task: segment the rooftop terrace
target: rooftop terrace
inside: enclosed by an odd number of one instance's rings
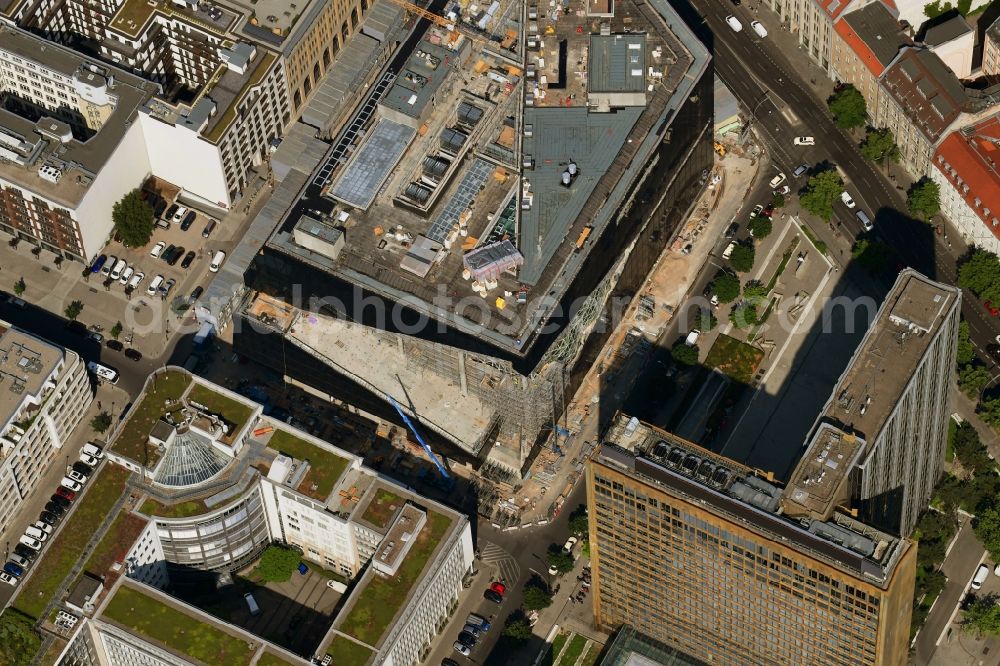
[[[615,468],[622,468],[650,483],[698,503],[707,509],[776,541],[792,542],[800,550],[858,577],[863,577],[883,587],[889,585],[897,559],[911,543],[865,525],[844,514],[835,514],[828,520],[799,521],[778,513],[783,489],[750,469],[659,429],[619,414],[605,436],[605,443],[596,453],[595,460]]]
[[[53,375],[67,354],[65,350],[43,340],[0,321],[0,427],[6,426],[0,440],[0,456],[5,453],[8,446],[20,438],[18,430],[26,428],[46,399],[58,378]]]

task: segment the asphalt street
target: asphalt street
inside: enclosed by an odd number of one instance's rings
[[[846,177],[847,188],[857,202],[875,221],[875,235],[891,247],[901,262],[943,282],[956,284],[956,257],[931,227],[900,212],[906,210],[905,193],[887,180],[881,169],[861,156],[857,149],[859,139],[836,127],[823,101],[808,89],[801,75],[769,40],[788,37],[779,33],[773,14],[765,12],[759,17],[745,7],[734,7],[729,3],[704,0],[693,0],[694,9],[703,17],[703,25],[713,33],[702,37],[714,42],[715,71],[737,98],[755,116],[757,129],[767,140],[774,162],[788,174],[800,163],[814,165],[825,162],[838,166]],[[1000,322],[990,317],[973,295],[966,293],[963,302],[962,314],[970,325],[970,335],[980,350],[994,342],[1000,331]],[[853,236],[863,232],[861,224],[839,201],[835,206],[837,218]],[[753,18],[761,18],[774,34],[761,40],[748,28]],[[800,135],[815,136],[817,145],[811,148],[793,147],[793,138]],[[746,28],[737,34],[724,22],[728,14],[736,15]]]

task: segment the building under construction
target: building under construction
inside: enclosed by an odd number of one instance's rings
[[[666,1],[609,4],[605,11],[580,0],[569,0],[559,9],[495,2],[488,12],[450,16],[451,26],[434,25],[404,46],[349,120],[353,133],[334,136],[330,149],[245,272],[246,293],[236,310],[235,348],[320,393],[345,400],[386,418],[395,417],[384,396],[391,395],[433,434],[436,446],[452,456],[487,459],[512,475],[520,474],[536,445],[558,426],[567,402],[613,328],[615,297],[632,298],[702,187],[712,162],[712,74],[709,54]],[[558,50],[559,58],[542,57],[542,40]]]

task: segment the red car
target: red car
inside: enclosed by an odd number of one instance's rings
[[[498,582],[493,582],[490,586],[491,590],[502,596],[504,595],[506,590],[506,586],[502,583]]]
[[[993,307],[991,300],[984,301],[984,307],[990,312],[991,316],[995,317],[1000,316],[1000,309]]]
[[[762,212],[763,215],[768,217],[772,217],[775,209],[773,205],[771,204],[770,204],[766,206]]]
[[[56,490],[56,495],[60,496],[69,501],[73,501],[75,499],[76,493],[60,485]]]

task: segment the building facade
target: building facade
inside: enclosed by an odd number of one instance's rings
[[[93,398],[90,382],[84,363],[75,352],[59,347],[1,322],[3,330],[0,340],[0,371],[4,380],[0,385],[0,407],[3,423],[0,433],[0,505],[6,508],[0,516],[0,532],[5,532],[22,503],[32,495],[40,479],[63,454],[62,449],[71,433],[82,420]]]
[[[841,3],[837,0],[769,0],[768,5],[779,17],[792,33],[797,35],[798,42],[809,58],[826,72],[831,72],[832,55],[834,40],[834,24],[842,14],[861,4],[855,0]]]
[[[852,85],[862,93],[870,113],[877,107],[881,92],[879,81],[885,70],[895,58],[902,47],[912,43],[908,36],[901,30],[895,17],[882,2],[873,2],[842,15],[835,23],[831,49],[830,78]]]
[[[953,132],[938,146],[930,176],[939,185],[941,211],[957,228],[967,243],[1000,255],[1000,172],[994,158],[996,142],[1000,141],[1000,117],[993,116],[982,121]]]
[[[628,625],[663,644],[704,662],[739,665],[763,663],[906,664],[917,546],[873,529],[843,515],[808,525],[782,517],[777,511],[782,490],[748,468],[621,415],[587,468],[595,624],[609,630]]]

